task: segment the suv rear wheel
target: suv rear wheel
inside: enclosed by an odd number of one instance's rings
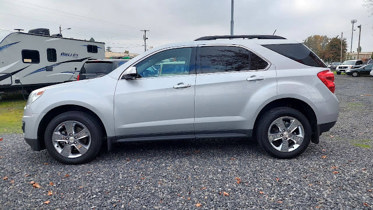
[[[256,134],[258,142],[263,149],[271,155],[278,158],[292,158],[297,156],[304,152],[310,142],[311,136],[311,127],[309,122],[305,116],[300,112],[292,108],[286,107],[281,107],[272,109],[264,114],[260,119],[257,127]]]
[[[101,148],[103,134],[101,129],[97,120],[87,113],[76,111],[68,111],[70,112],[63,113],[53,118],[46,128],[44,138],[46,148],[50,155],[62,163],[71,164],[79,164],[91,161],[97,156]]]

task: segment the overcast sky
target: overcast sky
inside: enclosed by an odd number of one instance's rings
[[[72,28],[62,32],[64,36],[81,39],[88,39],[92,37],[97,41],[106,42],[106,47],[110,46],[113,51],[121,52],[127,50],[134,53],[139,53],[143,51],[143,29],[148,29],[148,46],[156,47],[165,44],[176,42],[193,40],[199,37],[209,35],[222,35],[230,33],[230,10],[231,0],[94,0],[0,0],[0,32],[11,31],[16,28],[21,28],[27,30],[35,28],[49,28],[52,34],[58,33],[59,24],[63,29]],[[234,27],[234,34],[271,34],[276,30],[276,35],[280,35],[292,40],[303,41],[310,35],[325,35],[329,37],[341,36],[341,31],[347,42],[349,51],[351,42],[351,19],[357,19],[355,26],[362,25],[361,44],[363,52],[373,52],[373,7],[365,7],[366,0],[235,0]],[[358,33],[356,28],[353,39],[353,51],[357,50]]]

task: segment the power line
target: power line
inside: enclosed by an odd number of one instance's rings
[[[52,15],[56,15],[52,13],[53,11],[64,14],[68,16],[78,17],[81,18],[98,21],[98,22],[109,23],[113,24],[113,21],[105,20],[101,18],[90,17],[76,14],[73,13],[60,10],[54,8],[46,7],[45,6],[29,2],[30,1],[25,2],[25,1],[8,1],[8,3],[18,6],[18,5],[24,7],[34,10],[36,9],[41,10],[43,10],[48,13]],[[120,24],[122,23],[115,22],[115,24],[121,26],[126,27],[121,29],[131,30],[127,28],[138,29],[136,27],[128,25]],[[19,4],[22,3],[23,2],[23,4]]]

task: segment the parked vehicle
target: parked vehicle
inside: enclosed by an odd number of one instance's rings
[[[373,68],[373,63],[371,64],[365,65],[359,68],[354,69],[350,70],[347,70],[346,73],[348,75],[352,75],[354,77],[362,76],[366,76],[370,74],[370,72]]]
[[[68,38],[64,38],[60,35],[54,35],[50,36],[48,29],[37,29],[28,31],[29,33],[16,32],[8,34],[4,39],[0,39],[0,90],[25,89],[31,90],[45,86],[75,80],[82,66],[86,60],[90,58],[97,59],[104,58],[104,43],[87,41]]]
[[[146,140],[211,138],[224,137],[255,137],[263,149],[271,155],[278,158],[293,158],[304,152],[310,142],[318,143],[320,135],[334,126],[338,117],[339,107],[335,92],[334,75],[318,57],[301,43],[294,42],[278,36],[266,35],[243,35],[241,36],[215,36],[203,37],[192,42],[170,45],[148,51],[132,59],[108,74],[99,78],[55,85],[33,91],[28,100],[23,117],[23,128],[25,140],[33,150],[41,150],[46,148],[50,155],[59,161],[69,164],[75,164],[87,162],[95,158],[105,143],[110,151],[113,143]]]
[[[371,76],[373,76],[373,70],[371,70],[370,73]]]
[[[90,60],[86,61],[80,70],[77,80],[91,79],[94,78],[106,75],[121,65],[127,62],[128,60],[129,59],[123,60],[125,59],[100,59],[96,60]]]
[[[341,62],[333,62],[329,64],[328,67],[329,68],[332,70],[336,70],[337,66],[341,64]]]
[[[339,76],[342,72],[345,72],[352,69],[359,68],[363,65],[363,61],[361,60],[348,60],[344,61],[341,65],[337,66],[336,71]]]

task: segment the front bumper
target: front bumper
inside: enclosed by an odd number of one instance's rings
[[[24,134],[24,138],[27,144],[35,151],[39,151],[43,149],[44,149],[43,145],[38,138],[37,131],[38,133],[39,117],[41,115],[33,114],[33,113],[30,107],[26,106],[24,110],[24,114],[22,120],[22,129]]]
[[[41,145],[40,141],[39,141],[36,139],[31,139],[25,138],[26,143],[30,146],[32,150],[36,151],[40,151],[44,149],[45,148]]]

